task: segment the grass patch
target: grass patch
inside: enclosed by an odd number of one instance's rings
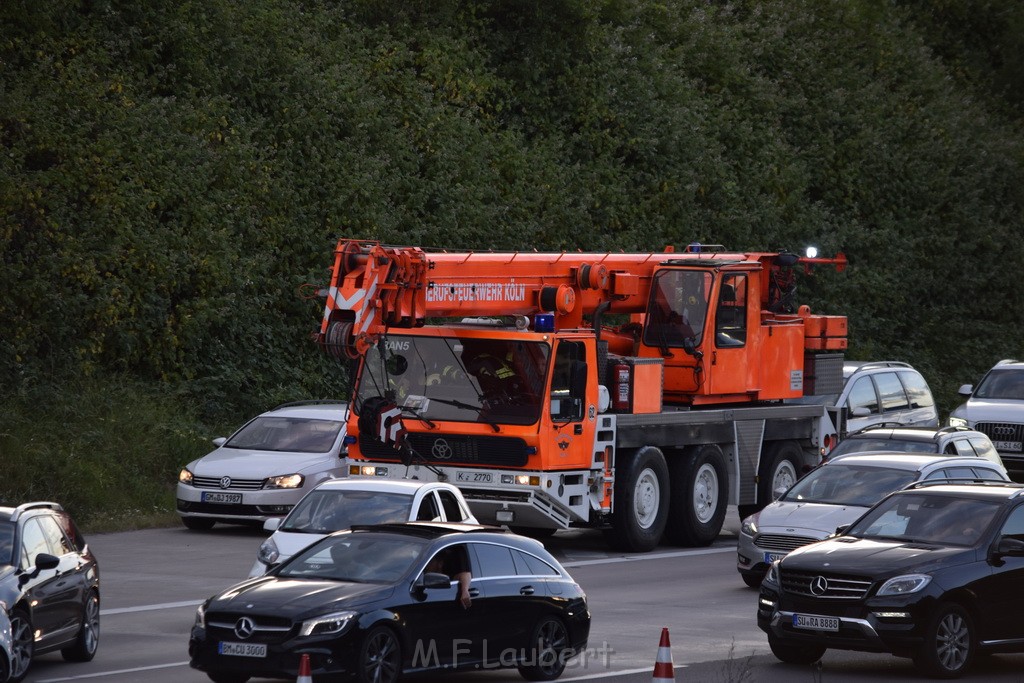
[[[175,524],[174,491],[180,467],[212,450],[210,439],[215,430],[197,421],[188,404],[166,385],[144,384],[119,378],[113,379],[81,379],[59,386],[37,387],[17,395],[0,397],[0,504],[13,505],[35,500],[56,501],[72,514],[83,531],[110,531]]]

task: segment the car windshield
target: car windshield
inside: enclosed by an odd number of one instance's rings
[[[1018,370],[991,370],[983,379],[975,391],[974,396],[978,398],[1024,400],[1024,371]]]
[[[880,437],[854,437],[842,441],[831,453],[832,457],[851,453],[876,452],[934,453],[938,450],[936,443],[931,441],[904,440]]]
[[[273,416],[261,416],[252,420],[230,438],[223,446],[227,448],[300,453],[323,453],[331,450],[344,424],[344,421],[293,417]]]
[[[0,566],[8,566],[13,564],[13,552],[14,546],[13,541],[15,530],[15,524],[8,522],[0,522]]]
[[[349,528],[357,524],[374,524],[409,521],[413,495],[359,490],[315,490],[302,499],[289,514],[280,527],[284,531],[311,533],[328,533]]]
[[[916,479],[916,472],[879,466],[859,465],[848,465],[835,462],[814,470],[797,482],[780,500],[791,502],[818,503],[870,507],[887,494],[908,484]]]
[[[847,530],[846,535],[871,540],[890,540],[943,545],[974,545],[978,541],[1001,507],[999,502],[964,498],[922,492],[918,493],[901,493],[885,500],[859,520]]]
[[[531,424],[539,420],[551,348],[548,344],[511,339],[428,337],[391,335],[368,351],[359,380],[357,405],[370,398],[390,395],[410,418],[491,423]]]
[[[424,539],[390,534],[358,532],[329,537],[312,545],[296,555],[279,569],[276,575],[280,577],[333,580],[362,583],[393,583],[407,573],[420,556],[427,544]]]

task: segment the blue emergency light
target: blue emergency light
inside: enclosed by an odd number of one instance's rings
[[[534,315],[534,332],[555,332],[555,324],[554,315],[550,313],[543,313]]]

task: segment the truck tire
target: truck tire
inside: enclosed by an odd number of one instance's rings
[[[670,469],[671,492],[666,537],[674,544],[685,546],[705,546],[711,543],[718,537],[723,525],[728,503],[728,475],[722,450],[715,444],[690,448],[681,457],[673,459]]]
[[[802,474],[803,453],[798,443],[791,441],[779,441],[766,444],[758,471],[757,502],[752,504],[740,504],[737,509],[740,521],[762,510],[775,499],[775,489],[782,487],[788,489]]]
[[[615,499],[615,510],[612,520],[612,528],[606,533],[609,544],[616,550],[628,552],[647,552],[657,547],[664,531],[668,515],[669,489],[669,474],[665,457],[657,447],[645,446],[633,452],[620,453],[616,464]]]

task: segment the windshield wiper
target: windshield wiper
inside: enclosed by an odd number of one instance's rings
[[[400,411],[411,415],[423,422],[431,429],[436,429],[437,425],[418,410],[410,406],[402,406]]]
[[[427,396],[429,400],[466,410],[475,411],[479,416],[483,417],[483,413],[484,407],[470,404],[454,399],[446,399],[431,397]],[[500,426],[495,422],[484,418],[484,421],[496,432],[500,432]]]

